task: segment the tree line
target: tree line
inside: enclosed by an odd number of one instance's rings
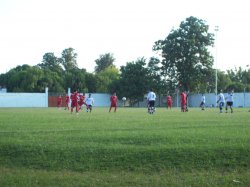
[[[74,90],[79,90],[80,92],[103,93],[111,93],[116,91],[118,95],[128,97],[132,103],[141,100],[146,92],[152,87],[157,94],[172,94],[184,90],[196,93],[202,93],[215,92],[215,70],[213,67],[214,59],[209,50],[214,44],[214,34],[209,32],[209,27],[204,20],[191,16],[182,21],[178,29],[172,29],[165,39],[156,41],[152,48],[155,52],[161,55],[161,57],[152,57],[148,59],[141,57],[118,68],[114,65],[115,59],[112,53],[101,54],[95,61],[96,64],[94,73],[87,72],[85,68],[79,68],[77,62],[77,54],[73,48],[68,48],[63,50],[60,57],[56,57],[53,52],[44,53],[41,63],[31,66],[26,64],[17,66],[6,73],[0,75],[0,85],[7,88],[8,92],[44,92],[44,88],[48,87],[50,92],[61,93],[65,93],[68,87]],[[250,70],[240,68],[224,71],[217,70],[218,80],[217,90],[223,90],[234,89],[235,92],[250,91]]]

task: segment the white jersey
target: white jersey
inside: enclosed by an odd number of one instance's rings
[[[150,91],[147,96],[147,100],[150,101],[155,101],[156,99],[156,94],[154,92]]]
[[[205,103],[205,97],[204,94],[201,98],[201,102]]]
[[[227,98],[226,96],[226,101],[229,102],[233,102],[233,93],[228,93]]]
[[[220,92],[218,101],[219,103],[223,102],[224,104],[225,100],[223,93],[221,93]]]
[[[86,102],[87,105],[93,105],[94,103],[94,99],[91,97],[87,97],[85,102]]]

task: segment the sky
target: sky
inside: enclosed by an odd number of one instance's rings
[[[84,68],[89,72],[93,72],[96,65],[95,60],[99,58],[101,54],[111,53],[115,59],[114,65],[119,68],[129,62],[135,61],[139,58],[143,57],[147,59],[153,56],[158,58],[158,54],[152,50],[155,41],[165,39],[172,29],[178,29],[181,22],[191,16],[204,20],[209,27],[209,32],[216,34],[215,46],[211,48],[211,52],[215,59],[214,67],[224,71],[230,69],[241,67],[245,70],[250,63],[250,13],[248,4],[248,0],[229,0],[225,1],[213,0],[99,0],[0,0],[0,73],[5,73],[16,66],[25,64],[32,65],[36,65],[42,62],[43,54],[53,52],[55,56],[60,57],[63,50],[70,47],[74,48],[78,55],[77,62],[79,68]],[[215,26],[219,26],[219,31],[215,33]]]

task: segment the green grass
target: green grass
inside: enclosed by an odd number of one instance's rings
[[[145,108],[119,108],[117,113],[108,113],[108,108],[95,108],[91,114],[83,111],[78,115],[54,108],[0,108],[0,186],[250,186],[250,114],[247,109],[235,109],[235,113],[225,113],[219,114],[219,109],[207,109],[203,111],[191,108],[188,113],[181,113],[179,109],[168,110],[164,108],[158,108],[156,114],[152,115],[147,114]]]

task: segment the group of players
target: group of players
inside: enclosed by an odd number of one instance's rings
[[[232,114],[233,112],[233,102],[234,92],[233,90],[229,90],[226,97],[225,98],[223,94],[221,89],[221,92],[219,93],[217,102],[221,113],[223,112],[223,108],[225,104],[225,108],[227,114],[228,111],[228,108],[230,108]],[[147,96],[148,108],[148,112],[149,114],[153,114],[155,111],[155,105],[154,107],[156,96],[152,89],[151,89],[148,94]],[[184,91],[180,93],[181,99],[181,112],[186,112],[188,111],[187,104],[188,92]],[[167,108],[172,108],[173,101],[171,96],[169,95],[168,94],[166,98]],[[205,110],[205,96],[206,95],[202,94],[200,106],[202,110]]]
[[[86,112],[91,112],[94,101],[94,100],[90,93],[86,99],[85,94],[86,93],[79,93],[75,90],[70,96],[66,94],[65,101],[65,110],[70,110],[72,114],[75,108],[77,115],[82,108],[84,104],[86,107]],[[155,105],[156,95],[151,88],[147,95],[148,113],[150,114],[154,114],[155,110]],[[187,103],[188,92],[185,91],[180,93],[181,99],[181,112],[188,112]],[[226,98],[226,114],[228,109],[229,107],[231,111],[232,114],[233,112],[233,90],[228,92],[228,94]],[[116,95],[116,91],[110,97],[110,105],[109,112],[111,112],[112,108],[114,108],[114,112],[116,112],[118,104],[118,99]],[[220,111],[221,114],[222,112],[225,101],[225,98],[222,92],[220,92],[217,103],[218,103]],[[166,101],[167,107],[171,110],[173,102],[172,97],[169,95],[166,96]],[[206,95],[202,94],[200,106],[203,111],[205,108],[205,96]],[[57,105],[59,109],[62,105],[62,98],[63,97],[59,96],[57,101]]]
[[[146,100],[147,98],[148,109],[148,113],[150,114],[154,114],[155,110],[155,105],[156,95],[153,91],[153,89],[150,89],[150,90],[148,94]],[[181,92],[181,110],[182,112],[186,112],[188,111],[187,104],[187,96],[189,94],[185,91],[183,92]],[[167,95],[166,97],[166,101],[167,107],[168,108],[171,110],[173,102],[171,95]]]
[[[86,107],[86,112],[92,112],[92,108],[94,104],[94,98],[93,98],[90,93],[86,99],[85,94],[86,93],[79,93],[75,90],[70,96],[68,95],[65,96],[65,110],[70,110],[72,115],[73,111],[74,113],[74,108],[77,114],[78,114],[80,110],[82,110],[84,104]],[[118,99],[115,92],[114,92],[112,96],[110,98],[110,107],[109,111],[110,113],[113,107],[114,107],[114,112],[116,112],[117,107],[118,103]],[[59,110],[62,106],[62,99],[61,94],[57,99],[57,106]]]

